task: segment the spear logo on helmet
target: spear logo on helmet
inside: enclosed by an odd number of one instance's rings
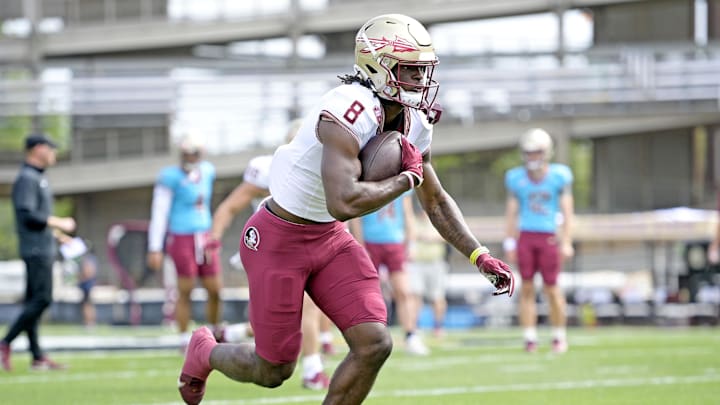
[[[368,42],[372,49],[369,47],[364,48],[359,52],[364,53],[372,53],[392,44],[393,48],[392,52],[396,52],[400,53],[405,52],[414,52],[420,50],[409,41],[409,40],[399,37],[396,35],[394,40],[390,40],[384,37],[380,38],[368,38]]]

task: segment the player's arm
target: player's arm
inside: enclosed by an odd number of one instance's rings
[[[57,217],[52,215],[47,218],[47,226],[69,233],[74,231],[76,227],[76,221],[71,217]]]
[[[161,184],[156,184],[153,191],[153,195],[151,211],[151,218],[148,233],[148,247],[147,264],[150,269],[157,270],[161,269],[163,256],[162,251],[173,197],[173,193],[170,188]]]
[[[362,229],[362,220],[359,218],[353,218],[347,221],[348,229],[351,234],[361,245],[364,245],[364,239]]]
[[[405,227],[406,244],[409,246],[414,243],[417,239],[416,229],[415,224],[415,217],[413,207],[412,200],[410,196],[404,196],[402,202]]]
[[[514,289],[514,276],[506,264],[490,255],[488,249],[481,245],[470,230],[459,208],[454,200],[443,188],[430,162],[430,152],[424,156],[424,163],[423,167],[424,179],[422,185],[418,187],[416,192],[423,208],[428,215],[433,225],[442,236],[447,241],[463,254],[470,259],[471,263],[478,266],[480,271],[496,288],[495,295],[507,293],[512,296]]]
[[[385,205],[399,196],[410,188],[407,175],[398,175],[379,182],[363,182],[359,180],[361,173],[361,164],[358,156],[360,148],[358,142],[348,130],[329,118],[321,117],[318,125],[317,134],[319,140],[323,145],[323,152],[321,166],[322,179],[329,213],[338,220],[343,221],[363,215]]]
[[[571,185],[567,185],[561,193],[559,200],[560,208],[563,218],[563,220],[560,231],[561,243],[561,252],[565,258],[573,257],[574,253],[574,249],[572,243],[572,230],[574,219],[574,199],[572,194]]]
[[[217,207],[213,215],[211,233],[211,238],[218,241],[221,240],[226,230],[238,214],[249,206],[253,199],[267,196],[269,194],[267,190],[251,183],[244,181],[233,190]]]
[[[517,262],[517,249],[518,227],[519,201],[513,192],[509,192],[506,199],[505,216],[505,227],[506,225],[505,237],[503,241],[503,249],[505,254],[505,258],[510,262]]]
[[[518,224],[519,202],[517,198],[513,193],[509,193],[506,200],[505,215],[506,232],[505,233],[506,237],[509,238],[516,239],[518,236]]]
[[[23,176],[15,183],[12,195],[13,205],[15,207],[18,222],[33,230],[42,230],[48,227],[61,230],[69,233],[75,230],[76,224],[73,218],[69,217],[57,217],[52,215],[47,216],[39,209],[37,196],[40,188],[39,182],[33,179]]]
[[[70,241],[72,238],[71,236],[56,228],[57,229],[53,229],[52,233],[54,237],[60,244],[64,244]]]
[[[443,237],[447,241],[467,257],[471,255],[474,250],[481,245],[470,230],[459,208],[453,198],[443,188],[432,166],[429,162],[429,152],[424,158],[423,172],[425,177],[422,185],[415,190],[423,208],[427,213],[433,225]]]

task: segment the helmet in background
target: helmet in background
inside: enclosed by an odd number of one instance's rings
[[[198,168],[201,158],[202,153],[204,152],[205,146],[204,139],[193,133],[188,133],[183,135],[178,144],[178,147],[181,153],[181,167],[186,172],[192,172]]]
[[[519,145],[526,168],[530,170],[536,170],[540,168],[552,158],[553,148],[553,141],[550,135],[545,130],[538,128],[534,128],[525,132],[520,138]],[[536,152],[541,152],[540,159],[533,158],[529,155]]]
[[[203,139],[196,134],[192,133],[188,133],[183,135],[178,143],[178,146],[181,152],[185,154],[198,154],[204,152],[205,143]]]

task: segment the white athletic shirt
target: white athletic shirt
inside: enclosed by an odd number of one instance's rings
[[[249,183],[266,190],[269,188],[269,184],[270,168],[273,157],[272,155],[262,155],[254,158],[250,160],[246,169],[243,175],[243,181]]]
[[[269,183],[270,169],[273,157],[272,155],[261,155],[250,160],[243,176],[243,182],[246,182],[265,190],[269,190]],[[256,198],[251,202],[254,212],[262,205],[261,204],[267,197]]]
[[[361,149],[374,136],[381,132],[384,124],[384,111],[379,100],[371,90],[357,83],[341,85],[329,91],[304,119],[293,141],[277,149],[272,160],[269,189],[274,200],[283,208],[294,215],[317,222],[331,222],[336,220],[328,212],[321,175],[322,143],[318,140],[316,132],[319,120],[321,115],[331,118],[353,135]],[[415,109],[407,108],[405,128],[408,139],[424,154],[429,150],[432,138],[433,126],[428,123],[425,113]]]

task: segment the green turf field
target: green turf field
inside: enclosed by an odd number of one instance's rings
[[[383,369],[366,404],[386,405],[411,404],[606,404],[720,404],[720,331],[716,328],[614,328],[570,329],[571,349],[561,357],[550,354],[547,345],[531,356],[520,350],[521,343],[518,330],[481,330],[449,333],[442,341],[426,338],[433,351],[430,357],[422,358],[406,356],[399,342]],[[56,353],[53,358],[69,363],[71,369],[60,372],[28,372],[29,355],[17,352],[13,358],[14,372],[0,374],[0,404],[178,404],[180,399],[175,386],[182,359],[175,350]],[[204,404],[319,404],[322,394],[300,388],[298,369],[295,375],[281,387],[271,390],[233,382],[218,373],[211,374]],[[113,329],[99,329],[98,334],[152,334],[153,330]],[[44,333],[71,334],[67,328],[45,327]],[[339,357],[328,360],[329,369],[335,369]]]

